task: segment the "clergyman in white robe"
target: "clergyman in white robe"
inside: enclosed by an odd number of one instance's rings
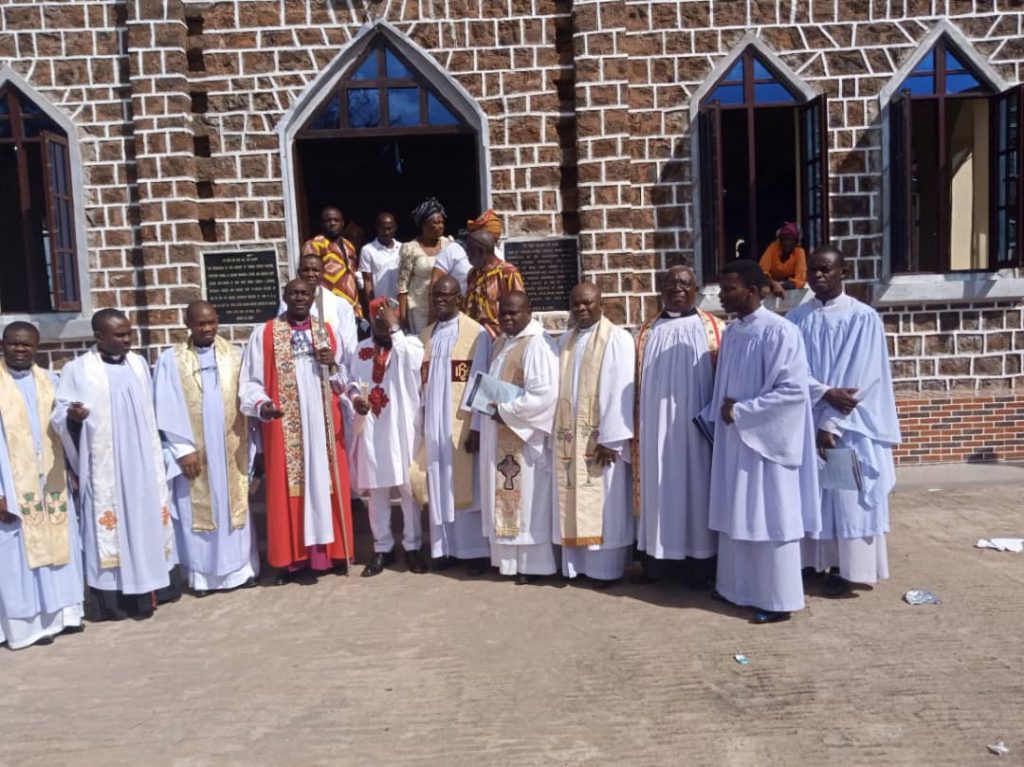
[[[45,509],[46,499],[44,495],[45,477],[40,473],[37,484],[22,488],[15,484],[13,466],[9,452],[7,434],[11,417],[6,420],[0,412],[0,497],[16,520],[8,523],[0,522],[0,643],[6,642],[11,649],[20,649],[81,625],[83,616],[83,587],[80,536],[72,496],[67,492],[65,509]],[[67,544],[67,564],[50,564],[31,567],[23,531],[25,510],[21,509],[21,502],[43,502],[35,513],[46,513],[44,524],[51,524],[57,515],[63,515],[62,527]],[[42,456],[42,440],[48,438],[49,421],[40,419],[34,370],[10,370],[9,373],[23,401],[24,412],[30,427],[36,457]],[[56,387],[57,378],[49,371],[43,371],[51,387]],[[60,452],[58,473],[64,477],[63,456]]]
[[[714,381],[714,372],[708,336],[709,323],[718,323],[715,319],[695,311],[686,315],[663,312],[646,333],[639,336],[641,360],[637,435],[639,459],[639,516],[637,532],[637,549],[658,560],[709,559],[717,554],[717,537],[709,525],[709,479],[711,472],[711,447],[693,421],[711,399]]]
[[[500,378],[507,359],[520,344],[526,345],[522,352],[523,396],[510,402],[499,404],[497,410],[507,426],[522,442],[522,461],[520,465],[509,465],[506,479],[519,493],[519,529],[515,535],[500,535],[496,527],[495,507],[499,464],[506,464],[506,456],[497,456],[498,424],[491,418],[482,419],[480,440],[481,492],[483,531],[490,541],[492,565],[498,566],[501,575],[552,575],[557,569],[552,543],[555,533],[553,519],[554,495],[551,433],[558,396],[558,359],[555,344],[534,319],[515,338],[502,337],[501,348],[495,347],[489,370],[490,375]]]
[[[561,567],[563,576],[574,578],[581,575],[601,581],[614,581],[623,577],[635,538],[635,519],[633,514],[630,440],[633,436],[633,420],[635,357],[635,344],[629,333],[621,327],[612,325],[609,339],[600,363],[598,387],[599,432],[597,443],[615,453],[618,460],[600,470],[604,501],[601,513],[601,543],[573,546],[563,544]],[[570,390],[573,408],[579,413],[579,387],[581,370],[587,349],[601,321],[610,322],[605,318],[585,328],[578,328],[563,334],[558,343],[559,353],[564,353],[574,332],[578,334],[571,363],[571,377]],[[566,481],[559,467],[555,467],[556,483]]]
[[[248,454],[249,439],[247,418],[239,410],[237,394],[241,354],[227,342],[201,347],[186,343],[169,348],[160,355],[154,374],[154,386],[157,421],[170,459],[166,462],[176,529],[179,558],[190,587],[197,592],[234,589],[253,580],[259,572],[259,557],[254,528],[248,513],[248,466],[238,466],[235,455],[229,456],[227,434],[238,429],[242,434],[242,449]],[[208,490],[212,524],[197,524],[193,511],[193,483],[179,470],[178,459],[197,452]],[[201,402],[203,450],[199,452],[181,376],[198,373]],[[245,486],[245,524],[238,527],[232,514],[233,484]],[[226,385],[233,394],[233,409],[226,409],[222,390]],[[188,356],[194,357],[197,370],[180,370]],[[229,381],[221,381],[222,370],[235,373]],[[229,356],[230,360],[218,360],[218,355]]]
[[[790,612],[804,608],[801,566],[801,539],[820,530],[815,440],[809,395],[807,362],[802,337],[794,325],[761,306],[753,312],[730,323],[723,336],[712,399],[704,416],[715,424],[710,495],[710,527],[719,532],[716,588],[719,594],[732,603],[771,612]],[[720,419],[725,399],[735,400],[732,425]]]
[[[874,583],[889,576],[885,536],[889,529],[888,496],[896,482],[892,450],[901,440],[885,336],[881,321],[874,309],[843,293],[824,304],[816,298],[792,310],[787,317],[802,331],[810,368],[810,396],[814,406],[816,428],[837,436],[837,448],[853,449],[859,461],[862,480],[861,490],[821,489],[822,530],[804,540],[804,564],[822,572],[837,566],[843,579],[858,583]],[[856,388],[857,406],[846,416],[822,399],[830,388]]]
[[[125,618],[124,613],[151,614],[150,594],[170,587],[172,592],[178,587],[170,581],[169,572],[177,562],[163,455],[155,418],[149,366],[142,356],[129,351],[119,362],[104,361],[96,346],[64,366],[57,390],[52,422],[62,440],[66,456],[79,481],[86,584],[95,591],[105,617]],[[78,430],[68,422],[68,409],[74,402],[81,402],[90,413]],[[113,596],[118,595],[139,595],[135,600]],[[170,599],[179,594],[165,592]]]
[[[391,527],[391,495],[398,494],[403,514],[403,549],[407,552],[418,552],[422,545],[421,509],[412,496],[409,472],[417,445],[416,423],[420,406],[420,369],[423,358],[423,348],[419,339],[396,329],[390,336],[390,348],[380,345],[372,335],[360,343],[353,358],[349,391],[350,397],[363,396],[369,400],[371,410],[364,416],[356,415],[352,466],[354,482],[359,490],[369,492],[369,515],[375,553],[390,553],[395,545]],[[381,299],[375,299],[371,306],[371,317],[375,313]],[[385,360],[382,371],[380,360]]]
[[[452,398],[452,355],[459,337],[460,316],[476,329],[475,355],[468,369],[468,380],[472,380],[477,371],[487,371],[491,344],[489,335],[484,328],[464,315],[456,315],[450,320],[437,322],[430,337],[430,363],[423,394],[423,437],[425,441],[427,494],[429,498],[428,511],[432,558],[452,557],[467,560],[489,558],[489,545],[482,530],[479,480],[480,476],[479,455],[472,457],[472,501],[467,507],[457,509],[453,485],[453,451],[452,436],[456,421]],[[471,416],[471,429],[479,431],[482,417],[478,412]]]

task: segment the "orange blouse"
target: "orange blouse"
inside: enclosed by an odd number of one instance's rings
[[[780,282],[791,279],[796,288],[804,288],[807,280],[807,265],[806,254],[802,246],[796,246],[791,254],[785,261],[781,260],[782,253],[780,244],[777,239],[767,247],[759,260],[759,264],[764,273],[771,279]]]

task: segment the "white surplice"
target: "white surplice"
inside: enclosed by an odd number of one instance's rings
[[[717,536],[709,527],[709,479],[711,472],[711,447],[691,420],[700,413],[711,399],[713,386],[713,370],[704,321],[695,313],[688,316],[664,317],[656,321],[647,335],[642,369],[639,414],[641,428],[639,439],[641,506],[637,532],[638,549],[657,559],[708,559],[717,552]]]
[[[259,570],[259,555],[251,520],[241,529],[231,529],[229,483],[225,431],[241,413],[225,413],[215,349],[211,346],[197,349],[202,399],[204,442],[206,449],[200,469],[208,478],[216,530],[199,532],[192,529],[191,483],[180,471],[177,460],[196,452],[196,442],[182,386],[175,348],[169,348],[160,355],[154,374],[154,389],[157,420],[168,453],[167,476],[170,486],[180,562],[191,588],[198,591],[233,589],[256,577]]]
[[[143,595],[170,585],[169,570],[178,562],[162,518],[169,500],[162,457],[151,448],[160,442],[156,427],[149,365],[141,356],[131,352],[118,364],[97,361],[99,352],[94,348],[65,365],[57,389],[52,424],[61,437],[67,460],[79,479],[80,497],[79,501],[86,581],[93,589]],[[102,568],[94,500],[93,453],[112,450],[113,477],[96,477],[100,483],[113,483],[113,497],[117,518],[119,566]],[[77,445],[67,421],[67,408],[76,401],[84,404],[90,413],[82,425]],[[97,401],[100,384],[91,377],[97,368],[105,378],[110,402],[103,405]],[[109,413],[113,444],[99,444],[104,410]]]
[[[602,470],[604,501],[602,512],[602,543],[588,546],[562,546],[562,574],[572,578],[582,575],[601,580],[615,580],[622,577],[630,555],[630,548],[635,538],[635,526],[632,505],[632,478],[630,460],[630,441],[633,437],[633,412],[635,365],[635,344],[629,333],[620,327],[613,327],[601,364],[598,392],[600,418],[599,429],[599,444],[615,452],[618,457],[616,462]],[[597,327],[596,323],[588,328],[579,330],[572,366],[571,395],[574,406],[578,406],[578,383],[586,349]],[[570,332],[559,338],[559,351],[563,351],[570,339]]]
[[[853,449],[859,460],[863,482],[861,491],[821,489],[822,531],[804,540],[805,565],[822,571],[837,565],[843,578],[860,583],[874,583],[889,576],[885,537],[889,529],[888,496],[896,482],[892,450],[901,440],[884,330],[877,311],[844,293],[824,304],[816,298],[791,311],[787,318],[802,331],[810,369],[810,391],[817,428],[837,436],[837,447]],[[822,397],[829,388],[856,388],[857,407],[846,416],[828,405]]]
[[[473,462],[474,480],[474,497],[470,507],[456,511],[452,480],[453,461],[451,435],[455,424],[451,398],[451,358],[458,336],[459,315],[452,319],[436,324],[431,340],[431,361],[423,397],[423,435],[426,447],[429,520],[431,537],[431,555],[435,558],[450,556],[462,559],[484,558],[489,556],[489,545],[482,532],[479,478],[479,454]],[[470,381],[477,370],[487,371],[491,345],[489,333],[481,327],[478,333],[475,356],[470,370]],[[479,431],[481,416],[473,413],[472,428]]]
[[[303,496],[304,544],[308,547],[334,542],[331,495],[332,473],[327,451],[327,439],[320,366],[313,354],[313,341],[310,331],[292,329],[292,346],[302,428],[304,477]],[[264,369],[264,333],[272,332],[270,323],[255,328],[250,338],[243,357],[239,383],[239,394],[242,412],[249,417],[259,418],[260,405],[272,401],[265,390]],[[345,362],[342,340],[329,322],[325,329],[334,334],[336,370],[331,376],[331,385],[335,391],[343,391],[348,374]]]
[[[720,533],[717,590],[731,602],[767,610],[790,611],[803,609],[804,599],[800,571],[800,540],[807,534],[817,533],[821,528],[813,418],[808,390],[808,366],[802,338],[795,325],[760,306],[756,311],[731,323],[723,335],[712,399],[704,416],[715,424],[710,496],[710,527]],[[720,420],[723,400],[734,399],[732,425]]]
[[[349,389],[349,397],[367,392],[372,404],[375,398],[374,391],[379,386],[387,402],[363,416],[355,415],[352,466],[352,481],[361,490],[370,492],[370,519],[376,552],[389,552],[392,548],[390,497],[392,492],[398,495],[403,512],[404,525],[403,548],[407,551],[417,551],[422,544],[421,509],[411,495],[409,470],[418,445],[416,427],[420,404],[420,387],[423,346],[417,337],[408,336],[399,330],[390,336],[392,345],[381,381],[373,381],[375,343],[372,337],[361,342],[353,356]]]
[[[516,479],[521,488],[520,531],[516,537],[497,537],[494,522],[496,479],[497,422],[486,417],[481,422],[480,456],[481,478],[480,484],[483,530],[491,544],[491,560],[503,575],[551,575],[557,570],[553,549],[555,492],[553,481],[551,433],[558,396],[558,358],[555,344],[536,321],[532,321],[513,339],[508,339],[500,353],[490,363],[489,374],[499,378],[508,355],[518,344],[528,344],[523,357],[524,394],[512,402],[500,404],[497,409],[505,423],[523,442],[521,472]]]
[[[84,610],[80,535],[72,497],[68,492],[67,526],[70,560],[66,565],[30,568],[23,543],[20,521],[0,525],[0,643],[6,641],[11,649],[22,649],[68,628],[81,625]],[[40,423],[35,390],[36,384],[32,372],[9,370],[22,394],[37,453],[41,451],[46,429],[50,428],[49,421]],[[17,517],[20,489],[15,486],[5,433],[6,426],[0,413],[0,497],[6,501],[9,511]],[[26,489],[41,496],[45,482],[41,476],[37,488]],[[57,377],[46,371],[51,383],[56,387]]]

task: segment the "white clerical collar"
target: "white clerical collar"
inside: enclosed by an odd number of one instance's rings
[[[13,379],[19,379],[24,378],[32,374],[32,367],[24,370],[16,370],[8,367],[8,371]]]
[[[821,306],[826,307],[834,306],[838,304],[843,303],[846,298],[845,290],[842,290],[836,297],[827,301],[823,302],[815,297],[815,301]]]
[[[438,328],[446,328],[450,327],[458,322],[459,316],[457,312],[453,317],[447,320],[438,320],[437,325]]]
[[[577,330],[580,335],[588,334],[594,331],[599,323],[599,321],[585,328],[581,328],[577,326]]]

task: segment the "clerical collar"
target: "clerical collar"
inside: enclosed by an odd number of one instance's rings
[[[308,316],[304,321],[294,321],[286,315],[288,323],[293,331],[312,330],[311,320]]]
[[[457,312],[455,315],[447,320],[438,320],[437,325],[440,327],[448,327],[453,324],[457,323],[459,316]]]
[[[825,301],[822,301],[815,296],[815,300],[821,305],[825,307],[834,305],[846,296],[845,290],[841,290],[839,294],[833,298]]]
[[[116,365],[120,365],[125,363],[127,355],[118,355],[120,356],[110,355],[101,351],[100,354],[102,361],[107,364]]]
[[[674,312],[664,309],[659,316],[659,319],[675,319],[693,316],[698,312],[695,306],[688,311],[684,312]]]
[[[15,369],[8,367],[8,371],[13,378],[18,379],[26,377],[30,375],[33,369],[30,367],[26,369]]]

